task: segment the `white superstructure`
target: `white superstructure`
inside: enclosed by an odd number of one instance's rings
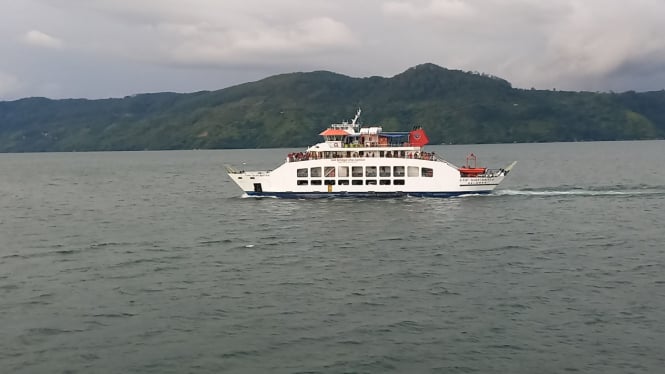
[[[288,198],[329,197],[367,197],[418,196],[445,197],[474,193],[489,193],[504,179],[515,163],[503,169],[489,169],[476,167],[473,153],[467,159],[467,165],[458,167],[440,158],[433,153],[424,152],[424,147],[429,141],[422,128],[415,128],[408,132],[385,132],[378,126],[360,128],[358,121],[360,109],[351,123],[334,124],[320,134],[324,137],[324,142],[311,146],[304,152],[289,154],[284,164],[271,171],[239,171],[227,165],[228,175],[248,196],[271,196]]]

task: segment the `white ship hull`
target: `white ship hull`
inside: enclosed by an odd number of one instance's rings
[[[485,174],[472,177],[462,177],[459,170],[454,166],[444,161],[398,158],[338,158],[288,162],[271,171],[252,171],[242,172],[230,170],[228,175],[248,196],[294,198],[351,197],[395,197],[399,196],[448,197],[466,194],[486,194],[495,189],[503,180],[509,169],[488,170]],[[312,176],[311,169],[321,169],[321,176]],[[354,168],[362,167],[362,174],[353,175]],[[298,170],[307,170],[307,176],[298,177]],[[372,173],[368,176],[368,169],[377,173]],[[324,175],[326,170],[334,172]]]

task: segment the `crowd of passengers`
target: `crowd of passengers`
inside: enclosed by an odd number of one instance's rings
[[[287,158],[288,162],[304,161],[311,160],[333,158],[362,158],[373,157],[396,158],[421,159],[426,160],[437,160],[435,152],[418,152],[396,151],[370,151],[366,152],[362,151],[358,152],[348,152],[327,151],[323,152],[303,152],[289,153]]]

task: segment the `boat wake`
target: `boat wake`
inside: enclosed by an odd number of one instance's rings
[[[544,197],[555,196],[618,196],[622,197],[639,196],[656,196],[661,195],[665,196],[665,186],[661,187],[636,187],[630,188],[622,187],[588,188],[590,189],[580,188],[533,189],[515,190],[508,189],[500,190],[495,190],[491,195],[498,196],[540,196]]]
[[[240,197],[240,198],[245,199],[254,199],[258,200],[263,199],[277,199],[277,197],[276,196],[262,195],[250,195],[246,193],[243,193]]]

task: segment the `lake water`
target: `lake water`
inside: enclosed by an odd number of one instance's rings
[[[285,200],[241,198],[241,192],[224,173],[225,162],[250,170],[276,167],[291,149],[265,150],[31,154],[0,154],[0,373],[368,373],[405,372],[440,373],[658,373],[665,367],[665,171],[665,141],[488,145],[428,147],[458,165],[469,151],[476,153],[484,166],[501,167],[518,159],[516,168],[493,195],[443,198]]]

